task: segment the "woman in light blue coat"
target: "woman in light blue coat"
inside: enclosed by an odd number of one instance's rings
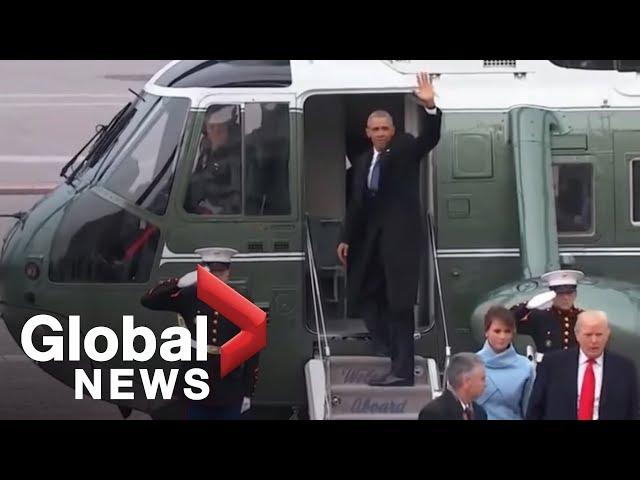
[[[520,420],[525,418],[528,402],[535,376],[535,367],[526,357],[518,354],[513,347],[512,342],[515,332],[515,319],[511,311],[503,307],[495,306],[490,308],[485,316],[484,323],[486,340],[484,346],[478,353],[485,363],[486,377],[486,387],[484,393],[477,401],[486,411],[489,420]]]

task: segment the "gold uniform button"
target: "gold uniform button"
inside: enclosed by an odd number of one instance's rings
[[[568,338],[565,338],[564,343],[568,344],[569,340]]]
[[[213,329],[212,333],[215,334],[217,334],[217,330],[215,329]]]
[[[570,326],[569,323],[566,323],[565,326],[565,328],[569,329]]]
[[[567,331],[565,331],[565,336],[569,337],[567,336],[569,336],[569,332]]]
[[[564,317],[564,319],[567,323],[569,320],[569,318],[568,317]]]

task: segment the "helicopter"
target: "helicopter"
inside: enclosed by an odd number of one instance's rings
[[[64,181],[26,212],[15,214],[0,251],[0,314],[17,343],[26,320],[43,312],[59,319],[65,333],[69,314],[81,316],[80,334],[104,325],[121,334],[123,313],[157,333],[177,324],[176,314],[146,311],[139,301],[144,292],[165,279],[181,276],[195,268],[198,248],[218,246],[236,248],[230,284],[268,313],[268,345],[263,352],[254,408],[272,408],[320,419],[416,418],[419,408],[441,391],[441,375],[450,351],[476,351],[484,340],[480,319],[490,304],[514,305],[546,289],[539,277],[546,271],[561,268],[581,269],[587,276],[579,288],[578,305],[609,311],[613,333],[611,346],[638,361],[640,294],[634,261],[640,251],[640,61],[540,60],[196,60],[172,62],[155,74],[140,92],[66,164],[61,173]],[[415,389],[372,391],[365,379],[386,364],[374,356],[362,319],[350,317],[345,296],[347,277],[335,251],[349,193],[349,161],[370,147],[363,130],[369,112],[384,109],[393,116],[397,130],[416,134],[420,130],[418,106],[412,93],[417,72],[429,72],[444,116],[440,143],[420,165],[422,211],[427,239],[415,314],[416,382]],[[200,158],[207,146],[207,121],[214,112],[223,112],[239,167],[220,169],[237,182],[234,202],[217,204],[197,195]],[[73,388],[74,369],[125,368],[118,355],[104,365],[85,357],[77,361],[38,363],[44,370]],[[139,379],[133,379],[134,400],[110,400],[124,409],[137,409],[159,417],[167,401],[145,399]],[[153,358],[139,368],[170,368],[159,358]],[[35,330],[34,346],[52,332]],[[519,335],[518,349],[522,352],[531,340]]]

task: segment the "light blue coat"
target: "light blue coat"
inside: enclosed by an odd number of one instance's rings
[[[530,394],[532,389],[535,377],[535,367],[526,357],[518,354],[512,345],[505,351],[497,355],[486,341],[484,347],[477,353],[485,363],[486,377],[486,387],[484,393],[477,401],[486,411],[489,420],[522,420],[525,416]]]

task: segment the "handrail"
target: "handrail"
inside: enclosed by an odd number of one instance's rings
[[[329,418],[331,409],[330,388],[330,348],[328,342],[320,289],[311,238],[309,219],[307,215],[306,222],[306,240],[307,256],[309,267],[316,328],[316,333],[318,340],[318,348],[320,360],[325,371],[325,400],[324,419]]]
[[[434,267],[436,278],[436,283],[438,291],[438,297],[441,308],[443,330],[445,345],[445,371],[448,365],[451,354],[451,348],[449,342],[447,321],[446,320],[445,306],[443,296],[442,286],[437,255],[437,250],[435,228],[432,215],[429,211],[427,215],[428,226],[431,239],[431,249],[434,263]]]

